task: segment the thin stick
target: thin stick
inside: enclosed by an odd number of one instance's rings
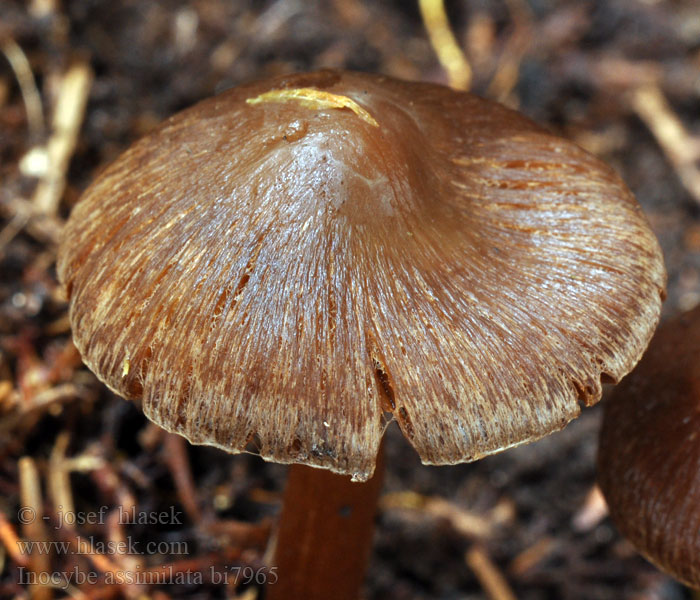
[[[649,128],[672,165],[684,186],[692,196],[696,202],[700,203],[700,170],[696,164],[700,157],[700,139],[692,136],[687,132],[680,120],[674,112],[660,89],[655,85],[641,86],[631,94],[631,104],[633,109]]]
[[[69,470],[65,466],[66,453],[70,440],[70,436],[67,431],[63,431],[58,435],[49,459],[49,471],[47,475],[49,492],[56,512],[62,511],[65,514],[71,515],[75,513],[72,491],[70,481]],[[69,527],[73,526],[65,524]]]
[[[609,513],[608,507],[605,499],[600,489],[597,485],[593,485],[586,496],[582,508],[581,506],[572,519],[572,525],[575,531],[580,532],[589,531],[599,524]]]
[[[3,512],[0,512],[0,543],[2,543],[11,559],[18,565],[27,568],[31,565],[27,555],[20,553],[20,541],[12,525]]]
[[[2,41],[1,47],[2,51],[14,72],[17,80],[26,110],[28,126],[32,136],[40,136],[44,129],[44,120],[41,99],[29,61],[20,46],[11,37],[5,37]]]
[[[194,523],[199,523],[202,519],[202,513],[199,507],[197,496],[197,492],[189,462],[185,440],[181,436],[171,433],[166,433],[164,441],[166,461],[175,483],[179,499],[188,515]]]
[[[0,233],[0,251],[3,245],[7,245],[16,234],[23,230],[42,243],[49,245],[58,243],[63,224],[62,218],[56,215],[44,215],[38,212],[31,201],[18,197],[11,197],[0,206],[0,212],[18,221],[6,232]]]
[[[533,544],[518,554],[511,562],[509,566],[510,573],[514,575],[521,576],[525,574],[547,558],[556,550],[557,544],[556,540],[550,537],[543,537]]]
[[[465,561],[475,574],[485,592],[491,600],[517,600],[505,578],[496,566],[491,560],[485,550],[480,546],[476,545],[469,549],[465,556]]]
[[[29,216],[25,214],[16,213],[12,219],[0,230],[0,258],[2,258],[4,254],[4,250],[15,237],[19,233],[20,233],[29,220]]]
[[[483,514],[470,511],[438,496],[424,496],[415,492],[407,491],[385,494],[380,501],[380,509],[385,510],[402,510],[417,511],[431,518],[444,519],[458,534],[471,539],[484,539],[491,536],[495,528],[513,520],[514,516],[514,509],[510,501],[502,500],[487,513]]]
[[[65,188],[65,178],[70,160],[74,152],[83,118],[92,79],[92,73],[87,62],[78,62],[68,69],[62,80],[52,122],[52,133],[47,146],[48,166],[46,173],[41,179],[33,197],[33,203],[38,213],[49,215],[55,215]]]
[[[437,56],[440,63],[447,73],[449,86],[460,90],[468,90],[471,84],[472,72],[471,67],[464,53],[458,43],[450,27],[443,0],[419,0],[419,6],[422,18],[429,37],[430,42]]]
[[[20,483],[21,511],[20,518],[23,522],[23,529],[24,537],[31,541],[38,542],[48,541],[46,531],[44,526],[43,503],[39,476],[35,461],[30,457],[26,456],[19,459],[19,479]],[[50,557],[48,553],[36,552],[29,553],[30,570],[37,575],[37,580],[43,574],[51,573]],[[32,600],[50,600],[53,596],[51,588],[39,583],[30,586],[30,593]]]
[[[487,89],[487,96],[494,98],[499,101],[504,102],[509,98],[518,81],[520,64],[530,44],[532,33],[532,18],[529,6],[521,0],[506,0],[511,16],[514,27],[513,33],[507,41],[495,73]]]

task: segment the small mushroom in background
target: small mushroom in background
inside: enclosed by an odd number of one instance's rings
[[[623,535],[629,539],[637,550],[660,569],[693,588],[700,589],[700,306],[663,324],[656,333],[647,352],[633,372],[614,392],[605,407],[598,458],[598,479],[609,506],[612,519]]]
[[[90,186],[71,215],[59,253],[58,273],[68,293],[74,340],[88,366],[117,394],[141,401],[145,415],[166,429],[231,452],[256,451],[266,460],[292,464],[277,543],[278,583],[268,587],[268,598],[356,598],[369,548],[380,477],[372,477],[383,433],[394,420],[426,464],[452,464],[474,460],[560,429],[601,396],[601,377],[617,382],[637,363],[658,321],[666,277],[659,247],[637,203],[614,171],[586,152],[498,104],[432,84],[405,82],[377,75],[320,70],[237,87],[178,114],[131,147]]]

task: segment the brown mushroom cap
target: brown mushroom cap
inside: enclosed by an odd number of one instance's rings
[[[614,171],[572,143],[549,134],[528,119],[497,104],[436,85],[404,82],[376,75],[323,71],[284,77],[237,87],[174,116],[123,154],[88,189],[69,220],[59,258],[59,276],[67,290],[75,341],[87,365],[118,395],[143,399],[143,410],[155,422],[192,440],[239,453],[252,441],[265,459],[322,466],[364,480],[372,473],[379,443],[390,412],[426,464],[450,464],[472,460],[559,429],[579,413],[579,399],[589,405],[600,399],[602,374],[617,381],[635,365],[657,323],[665,275],[659,248],[637,203]]]
[[[633,372],[620,386],[606,404],[598,460],[598,477],[615,524],[640,552],[660,568],[689,585],[700,589],[700,306],[692,311],[663,325],[652,340],[647,353]]]

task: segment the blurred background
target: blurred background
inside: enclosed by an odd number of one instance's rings
[[[503,102],[594,153],[617,169],[639,200],[662,244],[670,278],[664,318],[700,304],[700,4],[695,0],[457,0],[445,2],[404,0],[167,0],[0,0],[0,599],[101,598],[258,598],[263,590],[245,574],[263,565],[287,470],[252,456],[229,456],[214,449],[191,446],[149,424],[137,408],[107,391],[83,366],[71,342],[66,304],[55,280],[55,250],[64,221],[83,190],[101,168],[165,117],[203,98],[250,80],[296,71],[335,67],[448,84]],[[365,595],[370,599],[636,599],[691,599],[692,594],[651,567],[616,533],[595,485],[594,460],[600,408],[589,409],[560,434],[466,466],[425,468],[394,426],[388,431],[386,479]],[[158,524],[120,524],[116,508],[178,514]],[[153,575],[154,585],[122,580],[107,586],[108,576],[136,572]],[[44,553],[20,546],[23,539],[67,542]],[[106,542],[139,542],[136,552],[110,552]],[[21,585],[27,573],[46,574],[44,585]],[[78,581],[76,573],[94,574],[94,581]],[[228,586],[211,574],[229,573]],[[83,540],[89,550],[73,552]]]

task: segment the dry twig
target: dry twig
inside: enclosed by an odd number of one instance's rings
[[[474,572],[482,587],[491,600],[517,600],[505,578],[498,568],[491,560],[484,548],[475,544],[468,550],[465,556],[465,560],[470,569]]]
[[[202,520],[202,516],[197,497],[197,492],[189,462],[185,440],[181,436],[171,433],[166,433],[164,437],[165,455],[166,461],[173,478],[180,501],[185,510],[194,523],[198,523]]]
[[[24,456],[19,461],[20,493],[22,506],[20,519],[23,523],[23,529],[24,537],[31,541],[39,542],[48,541],[47,534],[44,524],[43,504],[39,474],[34,460],[28,456]],[[33,549],[29,555],[30,570],[38,579],[51,573],[50,554]],[[50,600],[53,596],[51,588],[40,583],[30,585],[30,592],[32,600]]]
[[[47,170],[38,185],[33,198],[33,203],[40,214],[55,215],[65,187],[65,178],[69,163],[76,146],[79,132],[84,116],[85,109],[92,79],[91,69],[85,61],[75,63],[63,77],[52,121],[52,133],[46,148],[47,158]]]
[[[509,566],[509,570],[513,575],[522,576],[548,557],[556,548],[557,544],[556,540],[550,537],[544,537],[539,540],[518,554],[511,562]]]
[[[599,487],[595,484],[588,493],[581,508],[576,512],[572,520],[572,526],[576,531],[583,532],[591,530],[607,516],[608,512],[608,507],[604,497]]]
[[[697,164],[700,159],[700,138],[692,136],[688,133],[679,118],[674,112],[659,87],[652,85],[638,87],[630,96],[630,101],[633,109],[649,128],[664,152],[684,186],[696,201],[700,204],[700,169]]]
[[[380,501],[381,510],[400,509],[414,510],[433,518],[446,520],[455,531],[467,538],[474,539],[484,539],[490,536],[494,528],[513,519],[514,515],[512,504],[508,501],[501,501],[488,513],[484,515],[466,510],[438,496],[423,496],[414,492],[398,492],[385,495]]]
[[[443,0],[419,0],[419,5],[423,21],[431,43],[440,63],[447,73],[449,86],[456,89],[465,90],[470,89],[472,74],[470,64],[459,45],[450,27]]]
[[[487,95],[499,101],[504,102],[508,100],[517,83],[519,74],[520,64],[528,49],[532,38],[532,17],[530,7],[522,0],[506,0],[510,12],[513,24],[513,32],[506,43],[495,73],[487,90]],[[518,102],[510,102],[515,105]]]
[[[23,567],[27,568],[31,565],[28,557],[20,552],[20,541],[15,531],[13,526],[9,521],[3,512],[0,512],[0,541],[6,549],[7,553],[16,564]]]
[[[0,47],[15,74],[26,110],[28,126],[32,136],[40,136],[44,129],[44,120],[41,99],[29,61],[22,49],[11,37],[5,37]]]
[[[70,439],[68,431],[63,431],[57,437],[49,459],[49,469],[47,475],[49,492],[54,506],[57,512],[61,511],[65,514],[73,515],[75,512],[72,492],[70,484],[69,471],[65,466],[66,452]],[[71,527],[70,523],[65,523],[66,526]]]
[[[0,258],[2,258],[4,251],[4,249],[25,226],[29,219],[28,215],[16,213],[12,218],[0,231]]]

